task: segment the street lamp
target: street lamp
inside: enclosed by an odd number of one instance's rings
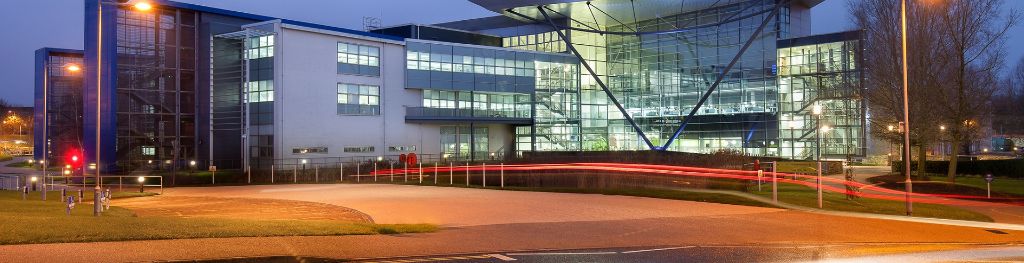
[[[913,210],[911,198],[912,188],[912,184],[910,172],[910,140],[909,133],[910,129],[909,116],[909,109],[908,75],[907,40],[907,20],[906,16],[907,0],[901,0],[901,33],[902,55],[902,65],[903,85],[902,89],[903,103],[903,155],[905,179],[905,192],[906,216],[912,216]],[[925,160],[921,160],[923,166]]]
[[[101,144],[102,90],[103,41],[103,6],[109,4],[119,7],[124,6],[133,6],[136,10],[143,11],[152,10],[154,6],[144,1],[140,1],[133,4],[131,2],[123,3],[106,3],[105,0],[96,0],[98,12],[97,27],[97,39],[96,58],[97,62],[96,75],[96,106],[95,139],[96,142],[94,155],[97,166],[95,177],[94,200],[100,200],[101,190],[101,173],[102,169],[99,168],[101,157]],[[100,202],[94,201],[94,205],[93,216],[99,216],[102,210]]]
[[[140,193],[144,193],[144,185],[145,177],[141,176],[140,175],[137,179],[139,184],[139,191]]]
[[[815,160],[820,162],[821,153],[820,148],[820,141],[819,130],[821,129],[820,122],[821,115],[822,115],[824,110],[822,106],[816,103],[812,108],[812,113],[815,117],[815,125],[817,128],[815,132],[816,148]]]

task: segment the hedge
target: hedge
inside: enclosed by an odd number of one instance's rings
[[[1014,178],[1024,178],[1024,159],[1008,159],[1004,160],[991,160],[959,161],[957,164],[957,174],[964,175],[980,175],[991,174],[994,176]],[[927,161],[925,169],[928,173],[946,174],[948,170],[949,161]],[[902,162],[894,162],[892,167],[894,171],[899,171],[903,169]],[[917,166],[917,161],[911,161],[911,169],[916,172]]]

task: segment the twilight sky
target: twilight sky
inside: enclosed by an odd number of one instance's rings
[[[0,11],[0,24],[7,25],[0,28],[0,35],[5,36],[0,52],[0,98],[17,105],[31,106],[33,95],[34,50],[44,47],[83,49],[83,0],[8,0]],[[495,15],[465,0],[281,0],[177,0],[183,2],[276,17],[355,29],[362,29],[362,16],[373,16],[380,17],[384,26],[408,23],[428,24]],[[847,2],[857,0],[828,0],[812,10],[812,32],[816,34],[847,30],[852,28],[847,10]],[[1024,24],[1015,28],[1009,43],[1024,43]],[[1024,11],[1024,0],[1007,0],[1007,6]],[[1014,62],[1024,54],[1024,49],[1018,48],[1011,51],[1010,61]]]

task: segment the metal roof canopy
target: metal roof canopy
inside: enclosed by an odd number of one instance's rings
[[[562,18],[567,15],[581,22],[596,22],[602,25],[618,25],[618,22],[628,23],[647,20],[709,8],[749,2],[750,0],[615,0],[594,0],[590,1],[568,0],[523,0],[519,1],[497,0],[468,0],[476,4],[490,10],[527,23],[533,23],[537,20],[544,21],[544,16],[538,12],[536,7],[542,5],[558,13],[548,13],[553,19]],[[809,8],[819,4],[825,0],[795,0],[794,3],[803,5]],[[510,12],[510,11],[533,18],[535,21],[531,21]]]

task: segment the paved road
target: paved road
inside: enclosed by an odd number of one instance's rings
[[[382,259],[398,257],[486,253],[525,253],[541,250],[568,250],[628,247],[733,246],[759,247],[763,246],[898,243],[1018,244],[1024,241],[1024,232],[1008,231],[997,233],[977,228],[837,216],[776,209],[633,197],[547,193],[394,185],[277,185],[269,186],[182,188],[166,191],[167,196],[205,196],[273,198],[317,202],[354,208],[367,214],[380,223],[411,223],[428,222],[442,225],[446,228],[437,233],[403,235],[241,238],[142,241],[0,246],[0,259],[13,262],[56,261],[73,258],[80,262],[108,262],[231,258],[259,256],[294,256],[335,259]],[[783,250],[774,250],[776,254],[790,253]],[[730,255],[726,248],[718,255]]]

